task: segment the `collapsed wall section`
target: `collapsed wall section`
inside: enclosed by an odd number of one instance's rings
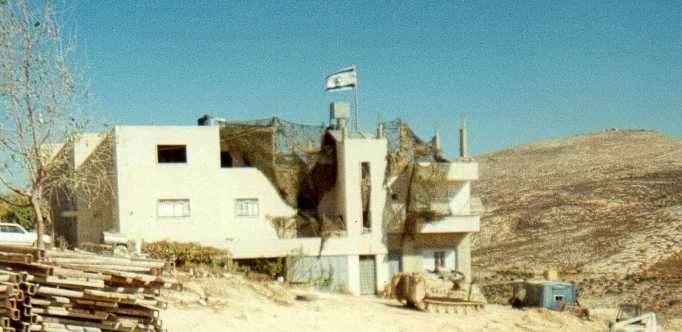
[[[287,204],[299,211],[295,220],[273,218],[273,223],[282,237],[303,236],[319,236],[324,225],[337,228],[341,226],[334,215],[320,215],[317,209],[326,194],[335,188],[337,175],[336,147],[332,137],[326,133],[325,126],[311,126],[285,121],[275,117],[270,119],[250,121],[232,122],[224,121],[220,122],[220,137],[221,157],[225,162],[223,167],[254,167],[261,171],[272,183]]]
[[[399,206],[405,212],[391,214],[395,219],[385,221],[387,229],[395,229],[394,225],[402,225],[401,233],[413,236],[416,232],[417,220],[421,218],[434,218],[449,214],[446,205],[437,203],[447,201],[448,189],[448,184],[442,180],[447,173],[448,160],[443,158],[434,138],[429,143],[421,139],[404,123],[399,119],[385,123],[384,131],[388,144],[386,179],[389,192],[391,208],[396,209],[395,206]],[[438,208],[442,205],[446,208]]]

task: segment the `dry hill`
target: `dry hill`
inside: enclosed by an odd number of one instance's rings
[[[490,271],[529,271],[554,267],[577,279],[582,296],[603,300],[610,296],[616,301],[641,301],[657,309],[669,311],[674,307],[681,308],[682,290],[680,279],[682,268],[682,141],[654,131],[642,130],[609,130],[604,132],[577,136],[516,147],[478,157],[481,178],[476,189],[486,206],[486,213],[482,219],[482,230],[475,242],[474,263],[478,269]]]

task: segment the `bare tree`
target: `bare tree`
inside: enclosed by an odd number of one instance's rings
[[[56,153],[60,146],[68,146],[77,141],[87,124],[78,107],[79,98],[84,96],[85,89],[79,85],[80,80],[68,58],[72,50],[73,42],[65,42],[62,26],[57,20],[52,2],[48,0],[30,3],[26,0],[0,0],[0,107],[2,119],[0,126],[0,183],[20,197],[25,202],[5,202],[9,204],[31,206],[35,215],[37,234],[36,246],[44,248],[43,238],[44,234],[48,195],[58,189],[74,185],[76,172],[72,172],[69,159],[63,154]]]

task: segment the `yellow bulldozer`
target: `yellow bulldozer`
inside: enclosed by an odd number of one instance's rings
[[[452,273],[423,273],[415,272],[413,273],[397,273],[393,278],[389,286],[388,294],[402,303],[422,311],[436,312],[455,313],[465,312],[482,309],[487,301],[475,283],[465,282],[464,276],[456,272]]]

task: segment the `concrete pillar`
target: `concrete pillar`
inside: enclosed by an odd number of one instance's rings
[[[403,244],[402,253],[402,266],[403,272],[423,272],[422,259],[422,254],[420,249],[415,248],[414,241],[406,239]]]
[[[471,234],[466,233],[468,234],[464,234],[457,244],[456,250],[457,258],[456,256],[457,271],[458,271],[464,274],[466,282],[471,282],[472,278],[471,265]]]
[[[377,292],[382,292],[386,284],[390,282],[389,275],[389,271],[387,259],[386,255],[375,255],[376,277],[376,286]]]
[[[361,295],[360,280],[360,270],[359,255],[347,255],[348,261],[348,289],[352,295]]]
[[[460,157],[464,158],[468,157],[468,139],[467,134],[466,119],[462,119],[462,126],[459,131],[459,147]]]
[[[433,145],[437,153],[440,154],[442,151],[441,141],[440,134],[438,129],[436,129],[435,132],[433,139]]]

